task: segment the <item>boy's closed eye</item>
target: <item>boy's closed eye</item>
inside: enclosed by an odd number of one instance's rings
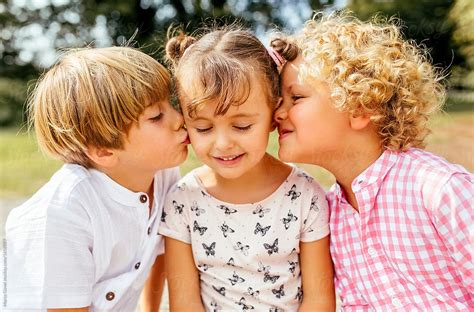
[[[163,117],[163,113],[160,113],[150,118],[150,120],[154,121],[158,121]]]

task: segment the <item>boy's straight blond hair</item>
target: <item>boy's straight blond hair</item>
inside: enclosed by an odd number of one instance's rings
[[[47,154],[66,163],[75,163],[88,167],[92,165],[86,154],[88,146],[122,149],[123,139],[133,122],[137,122],[139,116],[147,106],[167,100],[170,93],[170,77],[168,72],[163,66],[150,56],[133,48],[127,47],[110,47],[108,48],[86,48],[70,50],[60,57],[57,63],[40,78],[29,98],[28,106],[30,123],[34,125],[39,145]]]

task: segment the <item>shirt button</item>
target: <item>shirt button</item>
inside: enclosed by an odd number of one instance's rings
[[[115,296],[114,292],[108,292],[106,295],[106,300],[111,301],[115,298]]]
[[[151,227],[148,227],[147,232],[148,235],[150,235],[152,230]]]
[[[374,248],[370,247],[369,246],[368,251],[369,255],[372,256],[376,256],[377,254],[376,250]]]
[[[141,263],[139,262],[137,262],[134,267],[136,267],[134,268],[138,270],[140,266]]]
[[[394,307],[399,308],[402,306],[402,303],[400,299],[396,297],[393,297],[392,299],[392,303]]]
[[[141,203],[146,203],[147,201],[147,196],[145,195],[140,195],[140,199],[139,197]]]

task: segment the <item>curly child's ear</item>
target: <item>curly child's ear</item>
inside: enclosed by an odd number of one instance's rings
[[[366,115],[360,115],[352,114],[350,117],[350,125],[353,130],[362,130],[368,127],[369,125],[371,120],[370,116]]]
[[[116,153],[113,149],[103,148],[105,147],[88,146],[86,152],[85,152],[88,158],[96,165],[103,168],[110,168],[116,165],[117,161],[117,157]]]

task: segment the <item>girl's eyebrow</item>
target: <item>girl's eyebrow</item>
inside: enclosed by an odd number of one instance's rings
[[[241,118],[250,118],[257,117],[261,114],[257,113],[253,114],[243,113],[237,113],[235,114],[227,116],[232,119]],[[200,116],[196,116],[198,117],[191,119],[194,121],[210,121],[210,119]]]

